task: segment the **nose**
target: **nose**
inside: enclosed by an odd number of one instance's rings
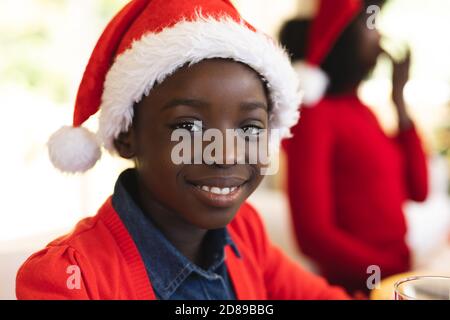
[[[208,152],[210,151],[205,149],[210,147],[209,142],[204,148],[204,159],[207,164],[211,164],[221,168],[225,168],[245,163],[246,155],[246,145],[245,140],[242,139],[237,131],[232,129],[223,129],[221,130],[217,130],[214,141],[210,143],[214,143],[216,148],[215,147],[214,152]]]
[[[224,143],[224,148],[222,153],[222,157],[223,158],[219,159],[216,158],[213,164],[217,167],[221,168],[225,168],[234,166],[240,162],[238,162],[239,156],[239,155],[235,146],[230,147],[225,144]]]

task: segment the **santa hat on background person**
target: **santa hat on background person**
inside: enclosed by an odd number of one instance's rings
[[[303,99],[304,105],[314,105],[324,96],[329,82],[328,76],[320,67],[342,33],[349,24],[359,13],[362,9],[362,0],[318,0],[319,4],[316,14],[312,20],[308,32],[306,47],[306,55],[304,60],[295,63],[294,66],[297,71],[302,89],[304,94]]]
[[[230,59],[246,64],[260,74],[267,82],[272,108],[269,118],[269,128],[280,130],[280,138],[290,137],[290,128],[297,123],[299,116],[298,108],[300,101],[298,78],[285,51],[266,35],[260,32],[244,21],[229,0],[133,0],[118,13],[107,26],[93,51],[80,84],[76,100],[72,126],[64,126],[51,136],[48,143],[49,155],[54,166],[65,172],[83,172],[93,167],[101,156],[101,146],[111,152],[115,152],[113,141],[122,132],[127,130],[132,122],[134,104],[140,101],[157,84],[186,64],[192,65],[205,59],[218,58]],[[99,127],[96,135],[82,126],[85,121],[99,111]]]

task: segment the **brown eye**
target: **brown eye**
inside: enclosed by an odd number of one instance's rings
[[[254,125],[249,125],[247,126],[246,126],[241,129],[246,136],[259,136],[262,131],[264,129]]]
[[[201,122],[199,121],[194,121],[190,122],[186,121],[175,125],[174,124],[173,129],[183,129],[188,130],[188,131],[193,133],[196,132],[200,132],[202,129]]]

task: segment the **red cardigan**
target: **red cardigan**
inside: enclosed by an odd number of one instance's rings
[[[80,221],[73,232],[52,242],[44,249],[32,255],[18,271],[16,282],[16,294],[18,299],[156,299],[142,259],[130,235],[114,209],[109,198],[99,211],[97,215]],[[228,228],[230,235],[238,248],[242,258],[237,257],[229,245],[225,248],[226,264],[238,299],[344,299],[349,298],[342,289],[329,286],[325,280],[302,269],[269,241],[258,214],[250,205],[244,204]],[[67,282],[73,271],[66,269],[72,265],[78,266],[82,276],[79,289],[68,289]]]
[[[382,277],[405,271],[409,268],[409,251],[405,242],[406,226],[402,208],[407,198],[422,202],[427,196],[427,172],[425,156],[415,129],[411,128],[392,138],[386,136],[372,112],[354,95],[337,97],[327,97],[317,105],[303,110],[299,123],[293,130],[294,137],[286,141],[285,145],[288,161],[288,190],[294,227],[298,243],[304,252],[315,260],[320,268],[330,281],[345,286],[349,289],[364,289],[368,275],[367,270],[368,265],[379,265]]]

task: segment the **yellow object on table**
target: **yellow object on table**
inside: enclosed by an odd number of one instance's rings
[[[373,289],[370,294],[370,300],[394,300],[394,286],[396,282],[408,278],[418,276],[445,276],[450,277],[450,272],[449,268],[450,264],[450,242],[448,244],[437,250],[433,255],[428,258],[429,262],[427,265],[424,265],[418,270],[399,274],[388,277],[382,280],[378,289]]]
[[[417,271],[413,271],[415,272],[410,272],[394,275],[386,278],[381,281],[379,288],[372,290],[370,294],[370,300],[394,300],[394,287],[395,283],[401,280],[408,278],[417,276],[432,275],[434,272]]]
[[[395,285],[398,281],[413,277],[422,276],[439,276],[450,277],[450,270],[443,271],[431,270],[418,270],[415,271],[394,275],[386,278],[381,281],[379,288],[372,290],[370,294],[370,300],[394,300],[394,295]]]

